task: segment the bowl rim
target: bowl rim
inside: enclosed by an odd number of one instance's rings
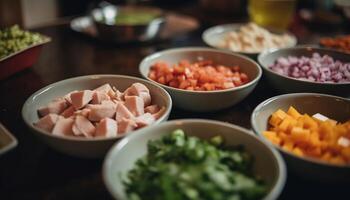
[[[314,158],[307,156],[298,156],[291,152],[285,150],[281,148],[281,147],[270,142],[262,133],[258,132],[257,127],[255,122],[256,120],[256,115],[263,107],[277,99],[287,99],[291,97],[303,97],[310,96],[319,97],[324,98],[322,97],[337,99],[348,102],[350,103],[350,99],[344,98],[337,96],[325,94],[317,93],[288,93],[290,94],[285,94],[274,96],[265,100],[258,104],[252,112],[250,119],[253,132],[260,138],[281,152],[290,156],[294,158],[299,159],[303,161],[309,162],[313,164],[317,164],[322,166],[331,167],[341,168],[343,169],[345,168],[350,169],[350,165],[338,165],[326,162],[319,159]]]
[[[274,75],[276,75],[285,79],[296,81],[301,83],[305,83],[319,85],[337,86],[338,85],[350,85],[350,82],[335,83],[325,82],[317,82],[302,80],[295,78],[283,75],[280,74],[272,70],[267,66],[263,64],[262,65],[262,60],[266,57],[273,53],[280,52],[280,51],[297,50],[308,50],[313,51],[317,53],[320,53],[317,51],[325,51],[330,53],[328,53],[324,54],[332,57],[332,56],[328,54],[340,54],[344,56],[349,56],[349,54],[340,51],[327,48],[310,46],[310,45],[304,46],[306,45],[300,45],[302,46],[288,47],[286,48],[272,49],[261,52],[258,56],[257,60],[262,69]],[[341,61],[341,62],[346,63],[350,63],[350,62],[345,62]],[[291,54],[287,55],[290,56],[294,56]]]
[[[0,122],[0,135],[4,135],[3,136],[8,138],[9,140],[9,142],[4,145],[5,146],[0,147],[0,157],[17,146],[18,145],[18,141],[16,137]]]
[[[51,40],[51,38],[47,36],[40,33],[40,37],[41,36],[43,40],[37,43],[35,43],[17,51],[13,53],[11,53],[4,57],[0,58],[0,63],[4,61],[21,53],[28,50],[33,48],[36,47],[43,45],[50,42]]]
[[[287,170],[286,165],[282,156],[277,150],[273,148],[267,143],[254,134],[249,130],[234,124],[226,122],[216,121],[218,120],[202,119],[191,118],[187,119],[181,119],[171,120],[158,125],[157,127],[147,127],[147,129],[154,129],[174,124],[189,123],[187,124],[195,123],[199,123],[223,126],[242,132],[246,135],[262,145],[270,151],[272,156],[276,162],[277,170],[277,174],[276,178],[269,191],[263,199],[264,200],[268,200],[277,199],[281,194],[286,182],[287,176]],[[115,198],[119,199],[120,195],[114,191],[112,185],[109,181],[108,174],[112,164],[113,156],[119,152],[129,141],[134,140],[143,135],[150,134],[153,133],[141,132],[134,133],[136,134],[129,135],[113,145],[107,153],[103,162],[102,175],[103,181],[107,189],[111,195]]]
[[[264,51],[249,52],[241,51],[233,51],[228,48],[219,47],[219,46],[211,44],[207,38],[210,36],[208,35],[215,33],[215,34],[227,32],[223,30],[225,30],[231,28],[232,30],[236,30],[240,28],[242,26],[246,25],[251,22],[246,22],[248,23],[231,23],[221,24],[209,27],[204,31],[203,32],[201,36],[202,39],[207,45],[216,49],[220,49],[251,56],[256,56],[262,52]],[[295,35],[288,31],[284,31],[283,33],[275,33],[267,28],[263,27],[261,27],[267,30],[271,33],[277,34],[280,35],[285,34],[289,36],[293,41],[291,44],[286,46],[287,47],[292,47],[297,45],[298,41],[297,37]]]
[[[160,51],[154,53],[143,58],[141,62],[139,64],[139,71],[140,75],[149,81],[150,81],[158,85],[167,89],[190,94],[208,94],[225,93],[229,93],[235,91],[242,90],[257,83],[261,78],[262,76],[262,70],[258,63],[252,59],[244,55],[224,50],[215,49],[206,47],[180,47],[178,48],[173,48]],[[230,55],[231,56],[248,61],[249,62],[255,66],[257,70],[257,76],[256,76],[247,83],[236,87],[226,89],[209,91],[194,91],[176,88],[159,83],[149,78],[146,74],[142,73],[142,69],[144,69],[144,68],[149,70],[152,65],[148,66],[147,67],[145,63],[158,57],[165,53],[168,54],[176,53],[179,52],[211,52]]]
[[[124,28],[131,27],[146,27],[150,25],[150,24],[157,23],[161,24],[165,23],[165,11],[159,8],[152,6],[131,5],[115,5],[111,4],[107,6],[112,8],[114,9],[129,10],[127,9],[138,10],[144,10],[153,11],[157,13],[157,16],[148,23],[142,24],[124,24],[126,23],[118,24],[108,24],[96,19],[94,12],[102,12],[102,8],[94,8],[90,13],[88,16],[92,19],[92,22],[101,25],[106,26],[111,28],[113,27],[117,27],[121,28],[126,27]]]
[[[50,84],[38,90],[28,97],[24,104],[23,104],[21,112],[22,118],[26,125],[32,130],[46,136],[62,140],[74,141],[85,142],[106,141],[118,139],[122,138],[130,134],[134,134],[137,130],[132,131],[124,134],[113,137],[100,137],[90,138],[82,137],[68,136],[64,136],[54,135],[48,132],[43,130],[36,127],[26,119],[25,114],[25,109],[32,99],[44,92],[63,83],[67,81],[81,80],[88,79],[114,78],[118,79],[119,78],[123,78],[128,79],[135,80],[135,82],[139,81],[143,81],[148,83],[154,86],[162,91],[165,96],[168,105],[169,106],[165,105],[166,109],[162,116],[158,119],[152,124],[150,126],[157,124],[165,120],[170,114],[172,107],[172,101],[171,97],[168,92],[164,89],[148,81],[141,78],[131,76],[114,74],[95,74],[91,75],[79,76],[61,80]],[[141,128],[142,129],[148,126]]]

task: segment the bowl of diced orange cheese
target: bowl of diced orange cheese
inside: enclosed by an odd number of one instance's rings
[[[292,93],[273,97],[264,101],[256,107],[251,116],[251,122],[254,132],[258,135],[265,141],[272,145],[280,151],[286,160],[288,168],[300,176],[310,179],[326,182],[350,182],[350,100],[341,97],[312,93]]]

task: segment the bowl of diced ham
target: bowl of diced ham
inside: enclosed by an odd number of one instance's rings
[[[270,84],[283,93],[302,92],[312,92],[330,94],[346,97],[350,97],[350,58],[349,54],[329,49],[308,47],[293,47],[275,50],[265,51],[258,56],[258,63],[262,66],[265,75]]]
[[[232,52],[208,48],[196,47],[188,47],[186,48],[178,48],[157,52],[143,59],[139,66],[140,73],[143,77],[167,90],[172,97],[175,106],[182,109],[199,112],[207,112],[221,110],[232,106],[238,103],[250,94],[257,84],[262,74],[262,70],[256,62],[249,58]]]
[[[132,134],[142,128],[156,124],[168,120],[172,105],[172,101],[168,93],[160,87],[148,81],[134,77],[118,75],[89,75],[63,80],[44,87],[30,96],[23,106],[22,111],[22,115],[25,122],[34,133],[39,136],[42,140],[55,149],[66,154],[83,157],[102,157],[106,153],[110,146],[120,138],[128,134]]]

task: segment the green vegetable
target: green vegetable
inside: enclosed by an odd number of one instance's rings
[[[223,147],[224,142],[222,137],[216,136],[207,141],[202,140],[196,137],[187,136],[183,130],[177,129],[171,134],[164,137],[160,140],[150,141],[148,144],[148,154],[137,161],[133,169],[127,173],[127,177],[124,181],[129,199],[134,200],[207,200],[249,200],[260,199],[266,194],[267,188],[265,184],[251,173],[251,167],[254,159],[242,148],[238,147],[228,149]]]
[[[115,18],[115,25],[146,25],[159,16],[159,14],[158,12],[146,11],[120,11],[116,17]],[[102,21],[106,21],[105,17],[104,19],[103,17]]]
[[[39,34],[26,31],[20,29],[18,25],[14,25],[14,26],[0,30],[0,59],[9,55],[16,52],[26,48],[29,46],[43,42],[45,38]]]
[[[158,13],[143,11],[139,11],[135,12],[120,12],[115,19],[116,26],[117,25],[144,25],[149,23],[157,17]]]

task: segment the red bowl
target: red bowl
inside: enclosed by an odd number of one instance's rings
[[[51,39],[47,37],[45,37],[45,39],[40,43],[33,45],[21,50],[11,54],[5,57],[0,59],[0,80],[8,77],[24,69],[32,66],[37,60],[40,54],[43,45],[51,41]]]

